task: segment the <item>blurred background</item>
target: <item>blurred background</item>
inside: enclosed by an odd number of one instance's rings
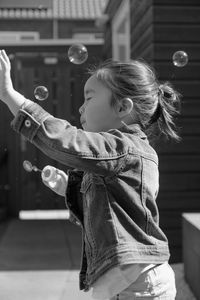
[[[48,100],[38,103],[45,109],[57,117],[66,119],[76,126],[80,127],[78,107],[83,103],[83,89],[87,74],[88,67],[108,58],[124,61],[137,58],[143,58],[154,67],[160,81],[170,81],[182,95],[182,111],[177,121],[182,139],[179,143],[165,142],[159,139],[155,146],[160,159],[160,190],[157,201],[160,212],[160,225],[168,237],[171,253],[170,264],[183,263],[183,213],[198,213],[200,209],[200,69],[200,0],[0,0],[0,48],[5,49],[11,61],[14,87],[26,97],[37,102],[34,96],[34,89],[40,85],[45,86],[49,93]],[[10,127],[12,116],[2,104],[0,110],[0,236],[2,242],[0,264],[1,270],[14,269],[44,269],[79,269],[80,239],[80,229],[64,221],[66,209],[63,199],[52,192],[42,184],[40,176],[37,172],[27,173],[22,166],[25,159],[41,169],[48,164],[65,170],[65,166],[61,165],[47,157],[22,137],[18,136]],[[37,261],[37,256],[31,261],[28,257],[24,257],[19,246],[21,241],[27,251],[45,242],[41,253],[45,252],[45,245],[54,251],[51,258]],[[68,51],[72,44],[82,44],[87,48],[88,56],[86,61],[77,64],[70,61]],[[187,63],[177,66],[172,57],[178,51],[185,51],[188,59]],[[200,277],[200,242],[193,257],[199,268]],[[4,261],[13,261],[13,246],[20,252],[13,265]],[[45,237],[50,231],[55,233],[55,240],[51,236],[45,241]],[[65,246],[70,251],[67,259],[65,255]],[[55,212],[53,222],[49,216],[51,212]],[[6,231],[12,238],[4,240]],[[23,221],[23,217],[31,216],[28,222]],[[56,245],[59,249],[63,248],[63,253],[57,252]],[[62,258],[59,263],[54,253]],[[26,236],[26,244],[22,241]]]

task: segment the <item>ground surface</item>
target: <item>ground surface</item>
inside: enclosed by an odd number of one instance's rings
[[[81,231],[78,227],[68,222],[59,220],[49,221],[51,220],[39,221],[22,221],[14,219],[0,225],[0,300],[64,300],[68,299],[73,300],[92,300],[90,293],[80,292],[78,286],[78,271],[80,263],[81,245]],[[184,268],[183,264],[174,264],[172,266],[175,272],[177,288],[177,300],[196,300],[184,279]]]

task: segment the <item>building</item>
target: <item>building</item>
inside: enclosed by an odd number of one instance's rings
[[[12,75],[15,88],[28,98],[35,100],[34,93],[35,88],[40,85],[47,87],[49,94],[47,101],[40,101],[41,106],[58,117],[68,119],[73,125],[80,126],[78,109],[83,101],[83,87],[86,76],[86,69],[92,63],[98,63],[101,59],[103,43],[103,32],[101,26],[96,26],[96,21],[100,18],[107,0],[0,0],[0,48],[6,50],[9,55],[12,66]],[[17,217],[21,210],[65,208],[64,201],[60,201],[59,197],[46,188],[42,183],[38,172],[27,173],[23,167],[23,161],[27,160],[41,169],[46,165],[53,165],[64,168],[48,158],[22,137],[13,132],[9,125],[12,117],[5,107],[1,105],[0,114],[0,138],[1,142],[0,149],[0,215],[6,215]],[[80,43],[87,47],[88,55],[87,61],[82,64],[73,64],[69,60],[67,55],[70,45]]]
[[[104,58],[111,57],[115,59],[126,60],[137,58],[142,58],[153,65],[158,74],[161,81],[169,80],[182,95],[182,111],[181,115],[178,119],[182,140],[180,143],[165,143],[159,140],[156,146],[160,160],[160,190],[158,198],[158,204],[160,211],[160,223],[162,227],[169,239],[171,251],[171,262],[177,262],[182,260],[182,212],[193,212],[200,211],[200,191],[199,187],[200,177],[200,153],[199,149],[200,137],[200,100],[199,78],[200,70],[200,2],[197,0],[110,0],[104,12],[108,17],[105,26],[105,35]],[[183,50],[188,54],[189,60],[188,64],[184,68],[179,68],[173,65],[172,56],[178,50]]]

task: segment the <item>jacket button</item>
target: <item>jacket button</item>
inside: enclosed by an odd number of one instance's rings
[[[27,128],[31,127],[31,121],[29,120],[25,120],[25,125]]]

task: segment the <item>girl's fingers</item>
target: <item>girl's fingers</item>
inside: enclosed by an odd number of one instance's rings
[[[61,177],[64,183],[67,184],[68,183],[68,179],[69,177],[64,171],[58,170],[57,172]]]
[[[2,52],[2,56],[9,65],[10,63],[10,62],[9,58],[6,53],[5,50],[0,51]]]
[[[42,179],[43,183],[47,186],[49,187],[48,181]]]
[[[4,49],[3,51],[2,49],[1,54],[1,55],[7,65],[10,67],[10,61]]]
[[[6,69],[8,68],[8,64],[10,67],[10,65],[6,60],[5,53],[4,55],[3,50],[1,50],[0,55],[0,61],[3,68]]]
[[[45,185],[49,188],[55,192],[56,192],[55,189],[55,187],[51,186],[52,185],[48,182],[50,181],[43,180],[42,178],[42,180],[44,184]]]
[[[68,176],[64,171],[57,169],[57,173],[62,176],[68,178]]]
[[[7,65],[7,64],[1,53],[0,54],[0,61],[2,68],[2,69],[6,69]]]

